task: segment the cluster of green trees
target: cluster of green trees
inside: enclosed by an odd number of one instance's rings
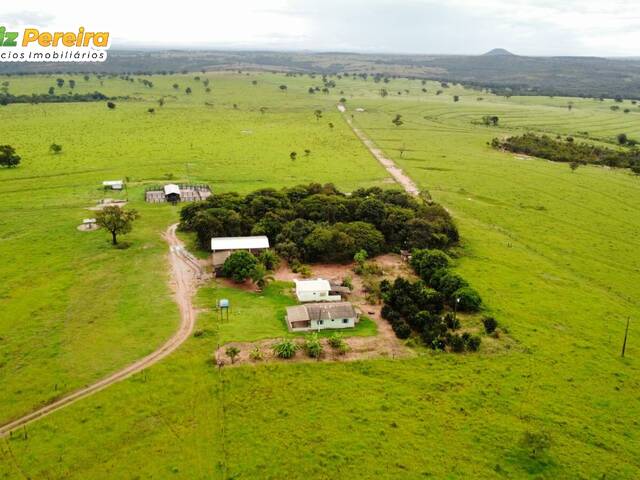
[[[516,153],[529,155],[554,161],[581,164],[593,164],[624,168],[631,168],[635,171],[640,169],[640,150],[635,147],[623,150],[617,150],[585,143],[577,143],[571,136],[564,140],[544,135],[539,135],[532,133],[527,133],[522,135],[509,137],[503,140],[494,138],[491,144],[493,148],[506,150]]]
[[[253,235],[266,235],[280,256],[289,261],[320,262],[346,262],[352,260],[356,253],[363,250],[371,257],[385,252],[426,248],[446,248],[458,242],[458,231],[447,211],[438,204],[427,204],[399,190],[384,190],[377,187],[357,190],[348,196],[331,185],[309,184],[279,190],[261,189],[244,196],[234,193],[214,194],[205,201],[185,206],[181,212],[181,230],[196,232],[201,248],[208,249],[211,237]]]
[[[455,312],[447,312],[443,314],[446,296],[430,287],[422,280],[412,282],[400,276],[392,283],[384,279],[380,284],[384,304],[381,311],[381,316],[390,322],[397,338],[406,339],[414,333],[420,336],[425,345],[433,349],[444,350],[448,348],[452,351],[457,352],[478,350],[481,340],[479,336],[472,335],[467,332],[460,334],[455,332],[461,327]]]
[[[7,93],[0,93],[0,105],[5,105],[17,103],[27,103],[31,104],[48,103],[88,102],[108,100],[107,99],[111,98],[97,91],[92,93],[78,94],[60,94],[62,95],[48,94],[14,95]]]

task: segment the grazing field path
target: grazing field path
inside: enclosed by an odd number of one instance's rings
[[[364,132],[355,126],[353,120],[346,113],[346,107],[342,104],[338,104],[338,108],[346,122],[361,141],[378,161],[389,173],[402,188],[408,193],[415,196],[419,195],[420,191],[417,186],[409,176],[404,173],[393,160],[387,157],[381,149],[376,146],[374,142],[365,135]]]
[[[61,398],[22,417],[0,426],[0,437],[8,435],[11,431],[23,426],[95,393],[113,384],[123,380],[145,369],[158,362],[173,352],[190,336],[194,326],[196,314],[192,302],[192,297],[195,292],[198,281],[204,277],[204,273],[201,267],[184,248],[183,244],[176,236],[177,223],[169,227],[163,236],[169,245],[169,257],[172,277],[171,284],[180,312],[181,320],[178,330],[168,341],[155,351],[105,378]]]

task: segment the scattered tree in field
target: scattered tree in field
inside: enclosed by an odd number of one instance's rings
[[[68,84],[70,88],[70,89],[74,89],[76,85],[76,81],[72,79],[71,78],[68,82]]]
[[[258,81],[257,83],[257,80],[252,80],[251,84],[255,86],[256,84],[257,86]]]
[[[497,126],[499,122],[499,117],[494,115],[486,115],[482,117],[482,121],[484,125],[489,126]]]
[[[305,156],[309,157],[308,156],[311,154],[311,150],[310,149],[306,149],[304,150]]]
[[[116,104],[113,102],[109,101],[108,103],[107,101],[107,107],[112,110],[116,108]]]
[[[238,347],[234,346],[231,346],[226,348],[225,353],[230,359],[232,364],[234,363],[236,358],[240,353],[240,351]]]
[[[317,108],[314,112],[314,114],[316,118],[317,121],[322,118],[322,111],[318,109]]]
[[[334,124],[331,122],[329,122],[328,125],[330,129],[333,129],[334,128]]]
[[[49,148],[50,152],[54,154],[59,154],[62,150],[62,146],[58,144],[54,143],[52,143]]]
[[[277,357],[285,359],[289,359],[295,356],[295,354],[299,347],[296,343],[289,339],[282,339],[274,344],[272,347],[273,352]]]
[[[454,95],[453,97],[453,101],[456,102],[457,102],[461,99],[460,98],[458,95]]]
[[[176,90],[179,89],[179,85],[178,83],[174,83],[172,87]]]
[[[59,77],[56,81],[57,86],[60,88],[62,88],[63,87],[65,82],[64,79],[60,78]]]
[[[191,87],[187,87],[185,90],[185,92],[188,96],[189,95],[193,92],[192,91]]]
[[[397,127],[401,126],[404,122],[401,120],[402,116],[403,115],[397,114],[396,115],[392,121],[393,124]]]
[[[257,258],[249,252],[245,251],[235,251],[224,262],[222,269],[222,275],[232,279],[236,282],[241,283],[252,276],[258,262]]]
[[[380,96],[383,98],[388,96],[388,90],[385,88],[381,88],[379,92]]]
[[[55,89],[54,87],[50,87],[48,90],[48,94],[50,95],[54,95],[55,93]]]
[[[117,246],[117,236],[129,233],[131,231],[133,221],[139,217],[138,213],[134,210],[126,210],[122,209],[118,206],[107,206],[97,213],[96,218],[96,223],[111,233],[112,237],[112,244]]]
[[[267,107],[263,107],[265,106],[261,107],[260,106],[260,110],[259,108],[261,114],[265,114],[267,110]]]
[[[283,84],[279,86],[279,89],[283,92],[285,92],[287,90],[287,86]]]
[[[295,161],[297,157],[297,152],[293,151],[292,151],[289,156],[292,161]]]
[[[617,140],[620,145],[624,145],[627,144],[628,140],[628,137],[626,133],[621,133],[616,136]]]
[[[339,103],[342,103],[343,104],[347,102],[347,99],[345,97],[341,97],[339,101]]]
[[[0,145],[0,166],[10,168],[16,167],[21,162],[21,157],[16,154],[14,147],[7,145]]]
[[[83,77],[85,81],[89,81],[90,80],[90,76],[88,75],[84,75],[84,77]]]
[[[163,107],[165,103],[165,102],[164,98],[160,98],[158,101],[158,103],[159,107]]]
[[[148,108],[147,111],[148,113],[153,114],[155,113],[155,108]]]

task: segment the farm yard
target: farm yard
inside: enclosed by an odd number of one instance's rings
[[[625,100],[620,111],[611,110],[616,101],[554,97],[502,97],[453,85],[394,78],[384,84],[360,78],[341,77],[329,94],[307,92],[310,86],[323,85],[320,77],[238,72],[153,76],[151,88],[135,80],[75,76],[78,93],[99,91],[116,100],[112,110],[104,102],[15,104],[0,107],[0,137],[23,157],[18,168],[0,169],[0,272],[5,280],[0,294],[0,423],[4,423],[128,365],[158,348],[177,330],[181,318],[172,293],[165,229],[179,220],[181,205],[145,203],[145,189],[157,184],[208,184],[214,194],[330,182],[346,193],[369,187],[394,187],[394,181],[353,132],[346,119],[453,216],[461,236],[452,265],[481,294],[485,312],[496,318],[504,336],[497,341],[486,336],[478,352],[461,354],[438,352],[396,339],[410,355],[324,362],[252,361],[246,357],[251,343],[302,336],[287,333],[283,311],[296,301],[287,293],[293,273],[282,269],[262,293],[218,279],[199,288],[194,300],[198,313],[194,334],[176,351],[157,364],[0,439],[0,478],[329,478],[636,478],[640,475],[639,370],[636,320],[640,290],[639,179],[626,169],[568,165],[494,150],[491,140],[530,131],[615,147],[620,132],[640,141],[640,108]],[[116,249],[103,229],[81,233],[77,228],[101,199],[123,195],[102,190],[102,180],[127,178],[127,208],[136,208],[140,217]],[[44,93],[62,75],[5,77],[13,94]],[[354,345],[379,337],[391,327],[374,312],[370,320],[343,336]],[[242,348],[238,367],[215,367],[215,350],[234,342]],[[231,299],[230,320],[221,322],[213,310],[217,298]],[[316,264],[310,266],[315,276],[343,278],[352,265],[338,271]],[[627,318],[632,318],[626,357],[619,357]],[[403,269],[383,256],[379,261],[394,275]],[[486,114],[500,117],[495,127],[481,122]],[[481,330],[479,316],[470,315],[467,324]],[[48,151],[52,142],[63,145],[58,155]],[[354,298],[362,294],[354,274]],[[344,97],[345,113],[335,106]]]

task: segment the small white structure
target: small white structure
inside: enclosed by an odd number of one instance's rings
[[[85,218],[87,219],[83,219],[83,225],[88,226],[92,226],[96,225],[96,219],[94,218]]]
[[[286,321],[289,330],[293,332],[306,331],[316,331],[326,329],[331,329],[354,328],[358,320],[358,315],[353,305],[349,302],[336,302],[334,303],[313,303],[289,307],[287,307]]]
[[[342,300],[341,295],[331,295],[332,287],[329,281],[319,278],[312,280],[294,280],[295,284],[295,291],[298,301],[303,302],[319,302],[323,301],[330,302],[337,302]]]
[[[217,268],[223,265],[225,261],[234,251],[243,250],[253,253],[258,253],[261,251],[269,248],[269,239],[265,236],[247,236],[245,237],[217,237],[211,239],[211,249],[213,253],[213,267]]]
[[[124,189],[123,188],[123,181],[121,180],[111,180],[107,181],[103,181],[102,184],[105,189],[120,190]]]
[[[181,191],[179,186],[175,184],[168,184],[163,187],[163,189],[166,201],[175,203],[180,201],[181,197]]]
[[[358,108],[356,108],[356,112],[365,112],[365,109],[360,107]]]

